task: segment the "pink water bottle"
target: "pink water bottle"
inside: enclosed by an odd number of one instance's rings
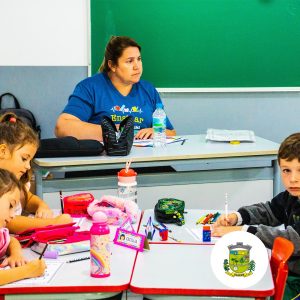
[[[90,257],[91,269],[90,274],[92,277],[96,277],[101,278],[110,276],[110,255],[111,255],[109,242],[110,238],[110,231],[107,222],[107,216],[102,212],[95,212],[93,215],[93,224],[90,230]]]

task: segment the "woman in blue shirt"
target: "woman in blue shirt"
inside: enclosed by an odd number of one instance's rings
[[[152,84],[144,80],[140,80],[143,71],[140,51],[141,47],[132,39],[128,37],[116,36],[111,38],[106,47],[104,59],[100,68],[101,72],[80,82],[75,88],[74,92],[69,98],[68,103],[57,121],[55,132],[57,137],[69,136],[73,136],[79,139],[93,139],[102,141],[102,130],[100,124],[103,116],[109,116],[115,123],[117,127],[124,118],[131,114],[134,118],[135,132],[135,138],[140,139],[144,139],[151,138],[153,133],[152,124],[152,114],[156,108],[156,104],[162,102],[158,93]],[[167,117],[167,135],[172,136],[177,134]]]

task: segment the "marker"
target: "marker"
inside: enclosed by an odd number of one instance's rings
[[[41,260],[48,246],[48,244],[47,242],[42,252],[39,257],[39,260]]]
[[[203,220],[207,217],[208,217],[209,214],[205,215],[204,215],[200,217],[196,223],[196,225],[201,224]]]
[[[67,263],[71,263],[81,261],[90,259],[90,257],[84,257],[80,258],[67,261]]]
[[[210,222],[212,223],[216,222],[217,218],[221,215],[220,214],[218,211],[217,214],[216,212]]]
[[[213,215],[214,214],[209,213],[211,214],[207,214],[209,215],[205,217],[205,219],[200,223],[204,225],[207,224],[210,219]]]

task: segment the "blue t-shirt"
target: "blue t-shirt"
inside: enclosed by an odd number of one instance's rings
[[[95,124],[100,124],[103,116],[108,116],[115,124],[119,124],[123,119],[130,115],[134,116],[135,131],[145,128],[152,128],[152,114],[156,108],[156,104],[162,102],[158,93],[152,84],[146,81],[142,80],[132,86],[130,93],[126,96],[123,96],[113,85],[106,73],[99,73],[91,77],[85,79],[77,84],[72,95],[69,98],[68,103],[62,112],[67,113],[77,117],[83,121]],[[174,129],[168,118],[167,117],[167,129]]]

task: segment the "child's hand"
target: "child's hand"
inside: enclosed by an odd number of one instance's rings
[[[243,226],[219,226],[217,227],[213,227],[212,230],[212,236],[220,237],[226,234],[227,233],[235,231],[241,231],[242,227]]]
[[[53,211],[46,205],[40,205],[36,211],[35,216],[37,218],[52,218],[53,216]]]
[[[232,214],[228,214],[227,219],[225,214],[223,214],[218,218],[214,224],[214,227],[223,226],[233,226],[237,224],[238,218],[236,214],[234,213],[230,213]]]
[[[27,262],[27,261],[24,256],[23,256],[21,252],[17,252],[5,258],[2,263],[1,266],[2,267],[10,266],[11,268],[18,267],[25,265]]]
[[[56,225],[63,224],[72,223],[73,221],[73,220],[69,214],[63,214],[61,215],[60,215],[54,218],[54,224],[58,224]]]
[[[36,259],[27,263],[26,267],[27,269],[26,277],[29,278],[39,277],[39,276],[43,275],[45,270],[47,267],[44,260],[42,259]]]

